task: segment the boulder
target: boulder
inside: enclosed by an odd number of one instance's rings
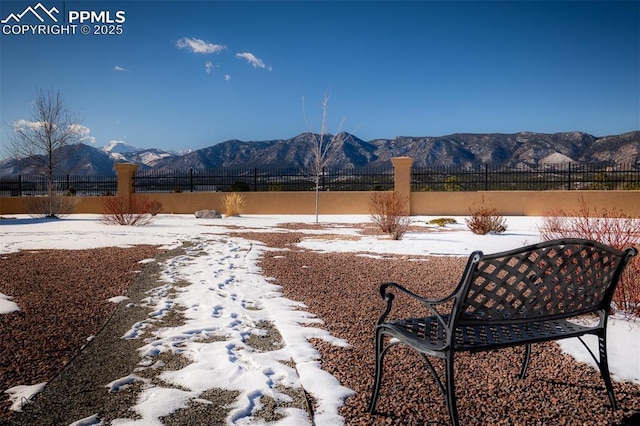
[[[222,216],[218,211],[210,209],[202,209],[204,210],[199,210],[195,212],[195,217],[197,218],[214,219],[222,218]]]

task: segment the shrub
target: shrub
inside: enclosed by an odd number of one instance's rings
[[[54,193],[52,197],[46,196],[42,196],[24,197],[24,204],[26,213],[32,217],[37,218],[43,218],[47,217],[58,218],[65,216],[71,213],[77,203],[77,199],[73,197],[60,194]]]
[[[246,203],[244,195],[236,193],[232,193],[222,197],[222,207],[223,213],[227,216],[239,216],[242,210],[246,205]]]
[[[588,185],[586,189],[593,190],[609,190],[613,188],[613,186],[605,172],[599,172],[594,175],[593,182]]]
[[[119,196],[113,197],[102,197],[103,213],[100,221],[105,224],[114,225],[144,226],[151,223],[156,215],[162,210],[162,204],[145,196],[135,196],[130,198]]]
[[[584,198],[579,198],[579,209],[570,211],[561,210],[552,210],[544,215],[539,231],[543,240],[549,240],[563,238],[579,238],[597,241],[621,250],[640,243],[640,219],[628,216],[618,209],[600,209],[592,208],[585,202]],[[616,308],[632,316],[640,316],[640,258],[634,257],[625,271],[619,283],[613,298]]]
[[[488,232],[501,233],[505,232],[507,228],[506,220],[503,216],[498,215],[495,208],[490,208],[483,206],[473,209],[470,208],[470,217],[465,219],[467,226],[473,233],[483,235],[490,233]]]
[[[428,224],[435,225],[437,225],[441,227],[445,227],[448,224],[455,224],[458,222],[453,218],[446,218],[442,217],[444,218],[436,218],[429,221]]]
[[[251,191],[251,188],[246,182],[238,180],[232,184],[230,188],[232,192],[247,192]]]
[[[629,182],[625,184],[623,188],[625,190],[640,190],[640,182]]]
[[[163,207],[162,203],[156,200],[149,200],[148,202],[147,209],[149,213],[150,214],[155,217],[158,214],[162,211],[162,207]]]
[[[459,191],[463,188],[457,176],[453,175],[446,178],[444,183],[444,187],[445,191]]]
[[[582,196],[579,200],[579,209],[567,211],[562,209],[552,210],[544,215],[542,224],[538,229],[543,239],[548,240],[560,238],[582,238],[597,241],[610,246],[619,248],[628,247],[640,242],[640,219],[629,216],[619,209],[591,208]]]
[[[640,258],[634,257],[623,273],[613,298],[614,303],[616,308],[628,315],[626,316],[640,318]]]
[[[372,221],[380,228],[382,232],[389,234],[393,240],[401,240],[404,235],[411,225],[412,221],[408,214],[406,207],[408,204],[406,197],[400,197],[394,192],[376,192],[371,195],[369,201],[369,209]]]

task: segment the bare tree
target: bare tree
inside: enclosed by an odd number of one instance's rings
[[[330,97],[328,92],[325,92],[321,105],[322,111],[321,123],[319,133],[314,133],[304,110],[304,97],[303,100],[303,110],[304,116],[307,126],[310,130],[311,157],[308,167],[308,172],[313,178],[315,190],[315,219],[317,224],[319,219],[319,193],[321,180],[324,169],[336,153],[334,147],[343,141],[339,136],[342,127],[346,118],[343,118],[334,136],[328,132],[327,118],[328,114],[328,105]]]
[[[8,146],[9,155],[18,159],[37,173],[45,175],[49,202],[46,217],[56,217],[56,211],[54,199],[55,191],[53,180],[54,173],[58,171],[59,164],[68,153],[63,148],[69,145],[80,142],[82,137],[82,128],[78,121],[78,117],[65,106],[63,97],[59,91],[55,93],[51,90],[46,92],[38,88],[33,107],[31,121],[21,120],[13,123],[13,132],[9,135]]]

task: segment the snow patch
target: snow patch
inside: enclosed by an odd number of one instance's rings
[[[19,311],[20,309],[18,305],[14,302],[8,299],[12,299],[12,297],[0,293],[0,314],[7,314],[15,311]]]
[[[43,390],[47,382],[45,382],[33,385],[20,385],[7,389],[4,393],[9,394],[9,400],[13,403],[9,409],[13,411],[20,412],[22,411],[22,407],[30,403],[32,397]]]

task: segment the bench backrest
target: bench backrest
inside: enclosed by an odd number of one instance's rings
[[[459,298],[454,314],[454,320],[457,325],[480,323],[528,322],[546,318],[566,318],[597,311],[608,312],[612,297],[624,266],[635,253],[635,249],[628,249],[623,252],[590,240],[574,239],[550,241],[500,253],[485,255],[481,252],[474,252],[469,261],[459,289]]]

